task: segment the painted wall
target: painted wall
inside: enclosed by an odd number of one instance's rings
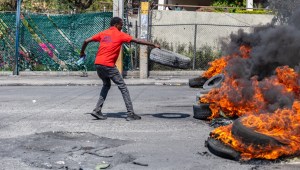
[[[196,39],[196,44],[197,48],[206,45],[217,48],[221,47],[219,42],[220,38],[228,38],[231,33],[237,33],[238,29],[243,29],[247,32],[252,31],[254,26],[259,25],[263,25],[271,22],[273,15],[243,14],[223,13],[205,12],[183,11],[157,11],[153,11],[152,17],[151,38],[153,40],[162,40],[166,42],[171,43],[175,46],[179,44],[186,44],[187,46],[190,44],[194,45],[195,37]],[[196,32],[196,37],[195,34],[195,24],[198,24]],[[190,24],[188,25],[177,25],[179,24]],[[166,25],[164,26],[158,26],[160,25]]]

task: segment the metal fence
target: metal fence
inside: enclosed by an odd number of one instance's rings
[[[159,43],[161,47],[175,52],[186,56],[191,58],[192,63],[189,70],[204,70],[208,68],[208,63],[221,56],[220,45],[220,40],[223,39],[229,38],[230,34],[237,32],[240,28],[247,32],[251,31],[251,27],[248,25],[231,25],[209,24],[202,24],[177,24],[155,25],[150,25],[150,39],[152,42]],[[175,70],[172,68],[160,65],[150,61],[149,64],[150,70]]]
[[[98,43],[93,43],[87,47],[86,52],[88,56],[87,58],[85,67],[76,65],[76,62],[79,58],[80,49],[82,44],[85,39],[105,29],[109,28],[109,23],[112,16],[112,12],[102,12],[100,13],[70,14],[66,15],[52,14],[45,14],[23,13],[22,12],[20,29],[19,70],[23,70],[27,69],[37,71],[62,70],[94,70],[94,57],[98,48]],[[15,57],[15,20],[16,16],[15,13],[7,12],[0,12],[0,70],[9,71],[13,70]]]

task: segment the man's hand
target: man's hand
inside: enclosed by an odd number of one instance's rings
[[[156,48],[159,48],[160,50],[160,45],[156,44],[154,44],[155,49]]]
[[[85,57],[87,55],[83,52],[80,52],[80,58]]]

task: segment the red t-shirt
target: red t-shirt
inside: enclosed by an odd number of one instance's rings
[[[96,55],[95,64],[99,64],[111,67],[114,67],[117,59],[119,55],[122,43],[126,42],[130,42],[133,38],[131,36],[118,30],[117,28],[113,26],[108,29],[98,33],[93,36],[92,35],[92,40],[95,41],[100,42],[100,43],[97,54]]]

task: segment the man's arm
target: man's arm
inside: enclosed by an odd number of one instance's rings
[[[85,56],[85,53],[84,52],[88,44],[93,41],[91,36],[90,38],[88,38],[84,41],[81,49],[80,56],[81,57]]]
[[[161,47],[157,44],[152,43],[144,40],[138,39],[133,38],[131,41],[132,42],[136,42],[134,43],[141,44],[151,46],[156,48],[160,48]]]

